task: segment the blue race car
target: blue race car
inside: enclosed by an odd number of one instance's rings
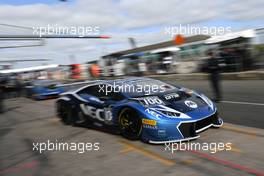
[[[26,89],[26,96],[29,97],[30,97],[36,100],[42,100],[50,98],[58,97],[61,93],[65,92],[63,87],[60,87],[60,83],[54,80],[35,80],[31,82],[25,87]]]
[[[161,143],[182,141],[195,139],[199,137],[199,133],[211,127],[219,127],[223,124],[223,120],[218,116],[216,107],[212,101],[204,95],[195,91],[186,88],[173,85],[158,80],[147,78],[128,78],[116,80],[103,80],[93,81],[78,89],[61,94],[61,97],[56,101],[58,115],[65,124],[77,125],[96,126],[103,128],[113,128],[120,132],[123,137],[133,140],[140,139],[145,142],[157,144]]]

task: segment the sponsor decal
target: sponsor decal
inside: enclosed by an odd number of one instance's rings
[[[152,129],[153,130],[157,130],[157,126],[149,125],[143,125],[144,128]]]
[[[155,126],[157,124],[156,120],[144,119],[142,119],[142,124],[144,125],[148,125]]]
[[[165,129],[161,129],[159,130],[158,131],[158,135],[161,136],[166,136],[166,130]]]
[[[161,116],[161,115],[154,111],[150,109],[146,109],[145,111],[151,115],[159,119]]]
[[[183,103],[185,103],[185,105],[191,108],[197,108],[198,106],[195,102],[188,100],[187,100]]]
[[[110,124],[112,124],[113,114],[112,115],[112,110],[109,106],[108,108],[104,108],[105,116],[105,123]]]
[[[175,98],[179,98],[179,94],[175,93],[170,93],[172,94],[168,94],[164,96],[166,100],[174,99]]]
[[[103,109],[99,109],[98,107],[98,109],[92,106],[82,104],[80,105],[81,109],[85,115],[89,116],[103,122],[107,121],[111,121],[112,119],[112,114],[108,108],[106,111]]]

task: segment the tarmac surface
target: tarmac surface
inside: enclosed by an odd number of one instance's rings
[[[10,176],[17,175],[27,176],[58,175],[68,176],[73,175],[151,175],[185,175],[189,176],[220,175],[264,175],[264,154],[263,150],[264,142],[263,118],[264,106],[264,97],[263,95],[264,85],[263,81],[225,81],[223,84],[224,98],[223,102],[219,103],[219,110],[225,122],[224,126],[218,129],[210,129],[200,134],[201,137],[196,140],[181,144],[183,149],[179,149],[180,143],[163,145],[152,145],[144,143],[140,141],[130,141],[125,139],[118,135],[98,130],[79,127],[65,126],[56,116],[54,105],[55,100],[36,101],[24,98],[10,99],[5,102],[6,108],[6,112],[0,115],[0,175]],[[69,144],[91,143],[93,146],[82,152],[81,147],[77,147],[79,150],[48,150],[40,152],[40,143],[47,145],[48,141],[54,144],[61,142]],[[203,92],[210,97],[212,95],[207,81],[185,81],[177,83],[190,88],[194,88]],[[209,147],[185,150],[187,145],[194,144],[202,146],[209,144]],[[221,143],[231,145],[229,149],[222,150],[219,146]],[[33,148],[38,144],[37,149]],[[94,146],[98,143],[98,148]]]
[[[235,80],[226,80],[221,82],[221,86],[223,97],[223,101],[218,104],[219,113],[226,123],[227,122],[247,126],[259,128],[264,128],[264,80],[239,80],[233,81]],[[213,93],[211,89],[209,81],[205,81],[199,80],[201,81],[179,81],[173,82],[179,85],[199,91],[211,98],[213,98]]]

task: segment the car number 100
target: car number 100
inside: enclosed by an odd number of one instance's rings
[[[143,100],[146,106],[147,105],[161,104],[163,104],[163,101],[158,98],[147,98],[143,99]]]

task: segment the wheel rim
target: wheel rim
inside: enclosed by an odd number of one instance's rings
[[[141,122],[139,118],[135,117],[135,113],[131,110],[127,110],[123,112],[120,117],[120,127],[123,132],[123,134],[127,137],[133,137],[131,138],[139,137],[140,133],[141,135],[142,126],[140,122]]]

